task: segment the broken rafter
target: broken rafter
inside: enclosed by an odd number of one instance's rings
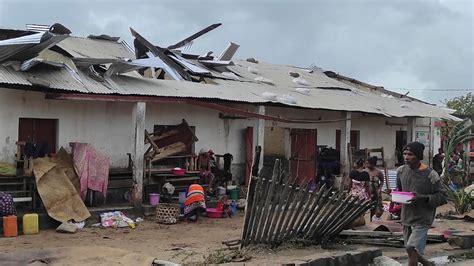
[[[174,61],[165,54],[166,51],[168,51],[167,49],[157,46],[154,45],[147,40],[132,28],[130,28],[131,34],[135,37],[137,41],[148,49],[154,56],[158,57],[166,64],[175,70],[186,80],[190,81],[192,80],[189,74],[180,66]]]
[[[186,38],[183,40],[175,44],[168,46],[168,49],[176,49],[184,46],[191,42],[195,39],[207,33],[208,32],[213,30],[222,25],[222,23],[217,23],[209,26]]]

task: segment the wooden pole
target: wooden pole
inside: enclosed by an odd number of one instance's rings
[[[352,113],[350,112],[345,112],[344,111],[346,120],[345,119],[343,130],[341,130],[342,140],[340,157],[343,168],[342,174],[343,178],[347,176],[348,176],[349,173],[351,168],[351,163],[349,157],[350,149],[349,151],[350,147],[348,144],[350,143],[351,123]]]
[[[258,167],[260,172],[263,166],[264,150],[264,145],[265,125],[265,120],[259,117],[256,121],[256,128],[255,133],[256,131],[256,136],[255,140],[256,140],[255,146],[260,146],[261,148],[260,158]],[[265,106],[260,105],[257,109],[259,115],[265,115]]]
[[[132,158],[134,162],[133,167],[133,178],[136,186],[133,197],[134,201],[133,203],[135,207],[140,207],[142,203],[143,189],[144,162],[144,158],[145,146],[144,142],[145,134],[145,118],[146,102],[136,102],[133,107],[132,114],[132,123],[133,127],[132,142]]]
[[[407,117],[407,141],[408,143],[412,142],[416,140],[416,117]]]

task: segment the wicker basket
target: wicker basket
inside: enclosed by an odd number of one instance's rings
[[[179,216],[180,212],[180,208],[179,205],[173,204],[164,203],[160,203],[156,205],[156,220],[158,223],[167,224],[173,224],[177,223]]]

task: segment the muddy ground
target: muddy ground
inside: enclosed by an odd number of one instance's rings
[[[154,258],[180,263],[205,263],[210,261],[205,258],[210,254],[220,254],[216,251],[223,248],[221,241],[240,237],[243,216],[241,212],[238,217],[222,219],[216,219],[202,218],[196,223],[181,222],[175,225],[163,225],[155,223],[152,219],[147,219],[135,229],[85,228],[75,234],[60,234],[52,230],[44,230],[36,235],[24,235],[13,238],[0,238],[0,265],[24,265],[30,263],[30,265],[43,265],[47,264],[60,265],[149,265]],[[286,263],[299,261],[307,257],[313,257],[317,254],[323,255],[342,250],[366,249],[364,246],[352,246],[340,245],[334,250],[329,250],[318,247],[310,247],[300,248],[292,246],[287,246],[274,250],[259,248],[247,253],[252,257],[245,265]],[[426,251],[428,257],[434,257],[441,256],[454,250],[446,243],[428,245]],[[455,228],[459,230],[474,230],[473,223],[454,221],[437,220],[437,226],[444,228]],[[391,248],[381,247],[383,254],[403,261],[405,253],[403,248]]]

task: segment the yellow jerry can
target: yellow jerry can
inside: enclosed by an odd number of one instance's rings
[[[38,214],[34,213],[29,213],[31,214],[25,214],[23,217],[23,234],[25,235],[38,234],[39,232],[39,221]]]

